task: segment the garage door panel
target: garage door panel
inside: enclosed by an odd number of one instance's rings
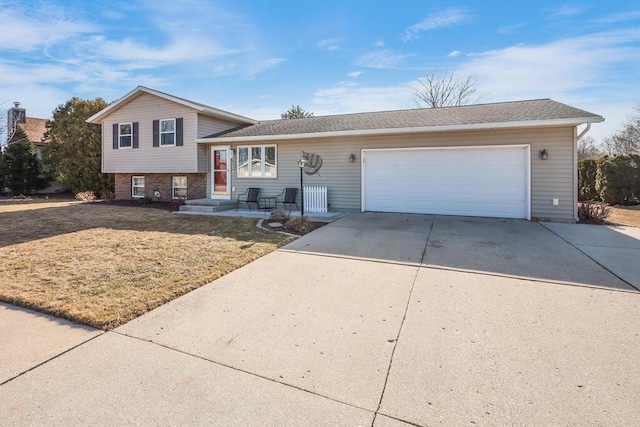
[[[527,217],[526,208],[526,179],[527,152],[524,147],[474,147],[467,149],[459,149],[371,150],[365,152],[363,195],[365,199],[364,210],[387,212],[428,213],[454,215],[485,216],[523,218]]]

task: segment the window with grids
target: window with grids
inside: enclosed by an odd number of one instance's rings
[[[240,146],[237,150],[237,176],[240,178],[276,178],[277,174],[276,145],[262,145],[258,146]]]
[[[143,176],[133,176],[132,179],[132,197],[137,198],[141,198],[145,197],[145,177]]]
[[[176,126],[176,119],[165,119],[160,121],[160,146],[176,146],[176,138],[175,134]]]
[[[183,176],[173,176],[172,179],[172,199],[181,199],[183,200],[187,198],[187,177]]]
[[[118,148],[131,148],[133,140],[133,123],[120,123],[118,127],[119,129],[118,135],[119,139],[119,143]]]

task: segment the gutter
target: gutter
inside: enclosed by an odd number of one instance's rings
[[[469,124],[414,127],[404,128],[393,128],[335,131],[302,133],[269,135],[247,136],[200,138],[196,139],[196,143],[220,143],[223,141],[226,143],[251,141],[265,141],[335,137],[361,136],[380,135],[409,134],[439,132],[505,129],[530,128],[540,127],[563,126],[577,126],[581,124],[587,123],[590,128],[590,123],[597,123],[605,121],[601,116],[592,117],[564,119],[534,120],[513,122]]]

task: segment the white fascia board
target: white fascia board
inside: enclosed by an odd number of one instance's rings
[[[137,87],[113,103],[86,120],[85,122],[99,124],[101,119],[114,110],[129,102],[129,101],[140,93],[144,92],[188,107],[201,112],[218,117],[251,124],[257,123],[257,121],[243,116],[199,104],[193,103],[187,100],[179,98],[142,86]]]
[[[226,143],[256,141],[266,141],[296,139],[304,139],[330,137],[384,135],[441,132],[505,129],[522,128],[548,127],[569,126],[577,126],[584,123],[599,123],[605,120],[599,116],[597,117],[541,120],[471,124],[397,128],[371,129],[307,133],[272,135],[251,136],[241,137],[226,137],[204,138],[196,139],[196,143],[218,143],[223,141]]]

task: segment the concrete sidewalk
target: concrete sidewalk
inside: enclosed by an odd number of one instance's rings
[[[636,290],[640,290],[640,228],[625,226],[610,226],[579,224],[541,223],[547,228],[570,243],[605,268],[634,287]]]
[[[632,425],[640,423],[640,339],[639,294],[577,249],[539,224],[511,221],[418,216],[364,215],[340,220],[102,336],[97,337],[0,386],[0,419],[9,425],[145,424],[218,425],[390,425],[528,424]],[[545,273],[543,266],[529,267],[514,275],[508,274],[529,251],[550,268],[577,262],[563,272]],[[470,254],[461,253],[466,241]]]
[[[90,327],[76,324],[66,320],[0,302],[0,385],[95,337],[104,332]]]

